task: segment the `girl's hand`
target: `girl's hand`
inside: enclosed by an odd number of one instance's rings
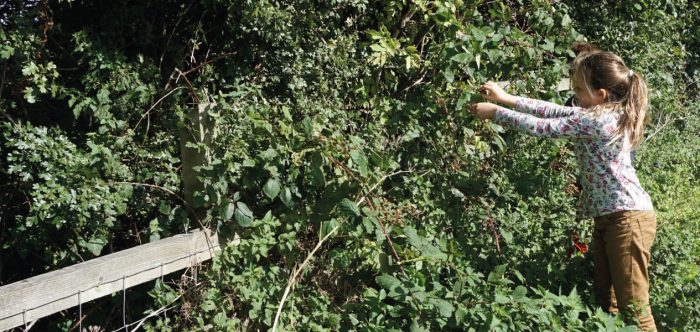
[[[489,81],[480,87],[478,91],[484,98],[488,100],[497,102],[511,106],[515,104],[515,97],[508,93],[496,83]]]
[[[497,105],[490,103],[477,103],[470,106],[470,112],[478,118],[482,120],[489,119],[494,119],[496,111],[498,107]]]

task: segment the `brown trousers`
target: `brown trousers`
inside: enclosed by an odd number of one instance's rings
[[[639,322],[639,328],[645,331],[656,331],[655,323],[649,305],[649,279],[648,268],[651,256],[650,250],[656,234],[656,215],[654,210],[648,211],[620,211],[594,218],[595,226],[593,237],[594,267],[594,288],[603,308],[614,315],[618,312],[618,308],[623,310],[625,320],[629,322],[631,317],[635,317]],[[635,310],[630,310],[629,305],[633,305]]]

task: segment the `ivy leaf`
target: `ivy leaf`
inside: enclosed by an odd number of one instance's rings
[[[280,186],[279,182],[275,179],[274,178],[270,178],[264,186],[263,189],[264,193],[271,199],[274,199],[279,193],[281,189]]]
[[[357,217],[361,215],[360,211],[357,205],[352,201],[346,198],[344,198],[339,204],[340,211],[346,216],[351,217]]]

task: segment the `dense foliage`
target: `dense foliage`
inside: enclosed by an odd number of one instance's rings
[[[582,243],[590,238],[591,221],[576,217],[576,164],[568,141],[536,139],[476,120],[462,110],[477,99],[473,89],[486,80],[511,80],[510,92],[561,102],[569,95],[556,92],[558,82],[567,76],[571,42],[587,39],[622,55],[631,67],[650,79],[654,122],[637,157],[639,175],[659,211],[659,230],[652,263],[652,305],[660,329],[686,331],[700,325],[700,274],[699,156],[700,6],[688,1],[604,2],[547,1],[299,0],[288,1],[204,0],[185,2],[166,0],[126,3],[89,1],[10,1],[0,7],[0,113],[0,282],[6,283],[198,227],[181,199],[180,131],[191,123],[187,115],[201,103],[215,103],[206,113],[215,126],[205,142],[193,145],[209,157],[198,172],[204,188],[196,193],[191,208],[202,212],[202,221],[229,241],[215,261],[200,272],[198,285],[159,282],[149,286],[149,302],[131,295],[130,322],[143,317],[142,312],[174,304],[176,309],[149,322],[149,330],[266,330],[274,325],[280,304],[279,324],[286,329],[307,330],[615,330],[625,324],[597,309],[592,293],[591,259]],[[106,299],[86,321],[111,327],[120,324]],[[53,328],[69,330],[78,313],[46,323]]]

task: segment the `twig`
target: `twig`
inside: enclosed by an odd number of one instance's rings
[[[660,121],[659,122],[660,124],[663,120],[663,124],[657,128],[654,132],[645,138],[644,142],[648,142],[652,137],[658,133],[665,127],[673,121],[670,120],[674,120],[671,115],[667,113],[665,117]],[[678,118],[681,119],[683,118]]]
[[[383,232],[383,233],[389,244],[389,246],[392,251],[392,253],[396,259],[400,269],[402,273],[406,276],[407,276],[406,272],[401,264],[402,261],[400,257],[396,251],[393,245],[391,238],[387,232],[383,222],[382,223],[381,219],[378,218],[376,219],[380,226]],[[376,206],[369,201],[369,203],[372,208],[376,210]]]
[[[421,84],[426,76],[427,72],[424,72],[422,76],[416,81],[409,86],[404,89],[403,89],[402,93],[404,93],[406,92],[415,86]]]
[[[183,89],[183,87],[176,87],[167,92],[166,94],[159,99],[152,105],[149,108],[142,116],[134,127],[134,130],[136,130],[143,119],[161,102],[167,97],[171,94],[175,92],[176,90]]]
[[[172,305],[183,295],[181,294],[176,297],[168,304],[160,308],[138,321],[138,325],[131,330],[131,332],[134,332],[138,330],[143,324],[147,319],[158,315],[162,312],[169,310],[175,307],[177,305]]]
[[[202,63],[184,72],[180,72],[180,75],[187,75],[202,68],[203,67],[209,64],[220,60],[234,55],[238,53],[234,51],[235,52],[228,52],[214,58],[210,60],[206,60]]]
[[[190,90],[190,93],[197,103],[200,103],[200,99],[196,92],[196,91],[191,83],[184,73],[177,68],[175,68],[175,70],[178,74],[178,77],[182,77],[184,79],[188,86]]]

